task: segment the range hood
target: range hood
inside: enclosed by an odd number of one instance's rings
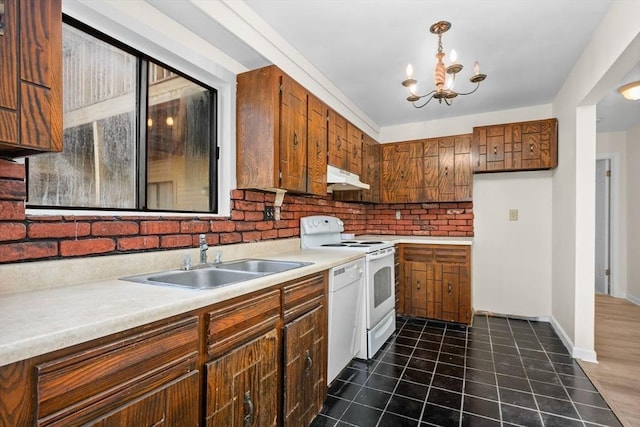
[[[328,187],[327,192],[331,193],[335,191],[358,190],[366,190],[371,187],[367,184],[361,182],[358,175],[338,168],[329,164],[327,167],[327,179]]]

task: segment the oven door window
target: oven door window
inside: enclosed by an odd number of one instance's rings
[[[389,267],[384,267],[375,272],[373,281],[374,285],[373,289],[374,291],[374,307],[377,308],[381,304],[388,300],[392,295],[392,269]]]

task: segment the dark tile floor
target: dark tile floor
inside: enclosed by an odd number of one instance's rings
[[[329,387],[329,395],[312,426],[479,426],[555,426],[562,427],[602,425],[622,426],[613,413],[578,365],[571,357],[549,323],[476,315],[472,327],[426,320],[398,317],[397,330],[372,361],[354,360]]]

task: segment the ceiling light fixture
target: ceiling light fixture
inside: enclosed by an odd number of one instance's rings
[[[413,80],[413,69],[410,63],[406,68],[407,79],[402,82],[402,85],[408,88],[410,94],[406,99],[417,108],[421,108],[428,104],[432,99],[437,99],[440,103],[444,102],[450,106],[454,98],[460,95],[468,95],[474,93],[478,88],[481,82],[487,78],[486,74],[479,73],[479,63],[476,61],[474,65],[474,74],[469,79],[471,83],[476,83],[476,87],[472,91],[464,93],[456,92],[453,88],[456,76],[463,68],[462,64],[456,63],[457,57],[455,50],[451,50],[451,64],[446,67],[443,61],[445,55],[442,44],[442,34],[448,31],[451,27],[451,23],[446,21],[438,21],[430,27],[430,32],[438,36],[438,49],[436,55],[437,60],[434,72],[434,79],[436,88],[432,91],[424,95],[417,95],[416,90],[417,80]],[[426,102],[418,105],[416,102],[427,97]]]
[[[635,81],[622,86],[617,91],[625,98],[629,100],[633,100],[635,101],[640,100],[640,81]]]

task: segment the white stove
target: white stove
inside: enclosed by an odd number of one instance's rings
[[[341,234],[344,230],[344,224],[340,219],[330,216],[309,216],[300,219],[300,236],[302,249],[318,249],[359,252],[364,255],[364,287],[362,297],[357,299],[361,307],[356,311],[360,314],[353,329],[358,330],[356,358],[368,359],[373,357],[395,330],[395,289],[394,256],[395,250],[393,244],[387,241],[362,240],[352,239],[345,240],[341,239]],[[334,277],[341,269],[331,269],[329,281],[329,288],[332,293]],[[330,325],[332,316],[337,316],[330,302],[329,309]],[[331,326],[328,334],[340,333],[339,329],[332,332]],[[344,329],[346,325],[338,325],[338,328]],[[331,356],[331,347],[328,352]]]
[[[301,248],[311,248],[316,249],[320,248],[341,249],[359,251],[365,253],[371,253],[383,249],[393,248],[393,243],[386,241],[364,240],[356,240],[352,239],[346,240],[341,239],[341,234],[344,230],[344,224],[340,219],[330,216],[309,216],[300,219],[300,226]]]

